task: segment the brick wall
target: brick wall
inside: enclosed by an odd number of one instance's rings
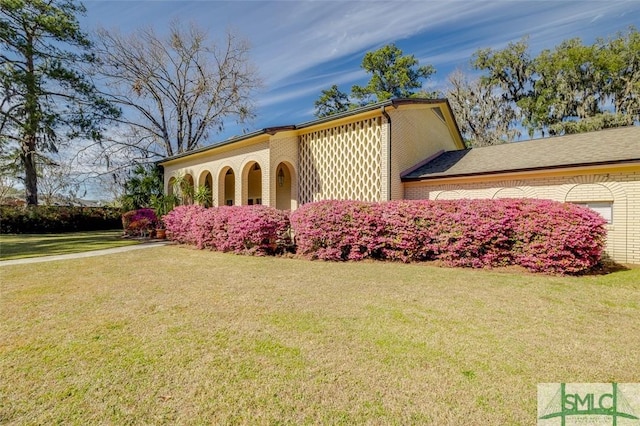
[[[271,181],[273,185],[273,189],[270,194],[269,205],[282,209],[289,210],[287,209],[295,210],[298,206],[298,193],[299,189],[298,182],[299,171],[298,162],[298,139],[297,135],[288,133],[284,135],[277,134],[271,138],[270,145],[270,157]],[[277,184],[277,177],[278,167],[285,167],[285,176],[283,188]]]
[[[330,199],[377,201],[381,199],[382,174],[381,157],[381,117],[376,117],[300,134],[298,155],[299,171],[299,191],[298,195],[300,204],[316,201]]]
[[[612,202],[612,223],[608,225],[607,255],[618,262],[640,264],[640,171],[634,171],[600,174],[579,174],[544,178],[451,184],[420,182],[405,183],[405,195],[407,199],[493,198],[520,197],[549,199],[565,202]]]
[[[227,170],[232,169],[235,185],[234,201],[237,206],[247,204],[249,190],[248,183],[249,170],[256,161],[261,169],[262,200],[266,204],[269,199],[269,193],[271,188],[269,179],[270,173],[269,141],[266,137],[256,143],[243,145],[239,144],[233,149],[224,147],[219,150],[209,151],[206,155],[189,157],[175,164],[165,165],[165,191],[169,192],[169,179],[183,174],[192,176],[196,186],[204,185],[207,174],[211,174],[212,182],[212,205],[217,206],[225,204],[224,183]]]
[[[429,105],[408,109],[388,110],[391,120],[392,143],[391,150],[391,199],[404,199],[404,187],[400,179],[401,173],[438,152],[442,150],[448,151],[456,148],[452,142],[450,131],[445,122],[433,111],[438,106]]]

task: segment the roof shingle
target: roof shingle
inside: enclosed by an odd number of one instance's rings
[[[593,132],[546,138],[464,150],[445,152],[432,160],[402,176],[402,180],[418,180],[459,176],[542,169],[637,161],[640,161],[640,127],[631,126]]]

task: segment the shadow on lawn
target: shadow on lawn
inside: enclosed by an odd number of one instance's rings
[[[595,275],[607,275],[613,273],[627,271],[632,270],[629,266],[618,263],[608,259],[601,261],[596,265],[592,268],[578,275],[584,276]]]
[[[3,238],[0,247],[0,259],[5,260],[22,257],[36,257],[104,249],[122,246],[137,244],[139,242],[131,241],[124,241],[120,233],[111,231],[88,233],[52,234],[51,235],[41,234],[35,235],[23,234],[18,237],[14,236]]]

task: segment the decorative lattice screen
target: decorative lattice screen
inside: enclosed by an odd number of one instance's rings
[[[327,199],[344,199],[370,201],[379,201],[381,197],[381,119],[377,117],[301,135],[299,147],[299,195],[301,204]]]

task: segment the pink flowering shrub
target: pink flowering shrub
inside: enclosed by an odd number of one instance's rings
[[[498,200],[400,201],[373,203],[353,201],[325,201],[303,205],[289,217],[288,213],[265,206],[226,206],[206,209],[200,206],[178,206],[163,218],[170,238],[175,241],[217,251],[262,255],[279,253],[291,248],[290,227],[295,233],[297,254],[305,258],[337,261],[371,259],[407,261],[441,260],[445,265],[477,268],[510,265],[520,265],[535,272],[579,273],[592,267],[600,260],[606,239],[605,221],[596,213],[584,207],[545,200],[513,199]]]
[[[153,209],[144,208],[142,209],[128,211],[122,215],[122,222],[125,235],[132,236],[136,236],[149,235],[152,230],[155,229],[158,223],[158,219]]]
[[[434,258],[437,247],[437,237],[434,233],[434,226],[436,219],[436,210],[429,208],[429,201],[394,201],[378,204],[378,219],[381,223],[382,232],[379,236],[380,258],[391,260],[399,260],[403,262],[426,260],[430,260]]]
[[[197,245],[197,240],[194,233],[197,229],[196,224],[196,220],[205,209],[204,207],[197,205],[182,205],[176,207],[166,215],[162,217],[167,233],[168,238],[179,243]]]
[[[205,249],[242,254],[260,255],[273,254],[283,251],[292,245],[289,236],[289,220],[288,213],[268,206],[255,205],[253,206],[225,206],[210,208],[205,208],[198,206],[179,206],[163,217],[170,239],[181,243],[194,245],[201,249]]]
[[[560,273],[579,273],[592,267],[599,261],[602,255],[606,237],[605,220],[597,213],[585,207],[567,203],[561,203],[545,200],[522,200],[520,215],[521,219],[515,223],[514,230],[516,241],[516,263],[525,267],[530,270]]]
[[[428,201],[424,207],[431,210],[430,217],[431,221],[432,249],[435,258],[450,266],[479,267],[503,266],[513,264],[513,241],[512,222],[515,218],[510,207],[513,201],[506,200],[452,200],[448,201]]]
[[[404,261],[439,260],[449,266],[485,267],[519,264],[530,270],[557,273],[578,273],[595,265],[602,255],[606,233],[603,219],[596,213],[583,207],[544,200],[510,199],[493,200],[468,200],[434,201],[425,200],[372,203],[348,201],[324,201],[305,205],[293,213],[290,220],[295,233],[298,255],[312,259],[335,260],[358,260],[367,258]]]
[[[298,254],[312,259],[333,260],[360,260],[370,257],[375,257],[379,249],[380,221],[376,219],[378,209],[376,204],[355,201],[326,201],[315,203],[305,204],[293,213],[291,217],[292,227],[295,231],[297,245],[296,250]]]

